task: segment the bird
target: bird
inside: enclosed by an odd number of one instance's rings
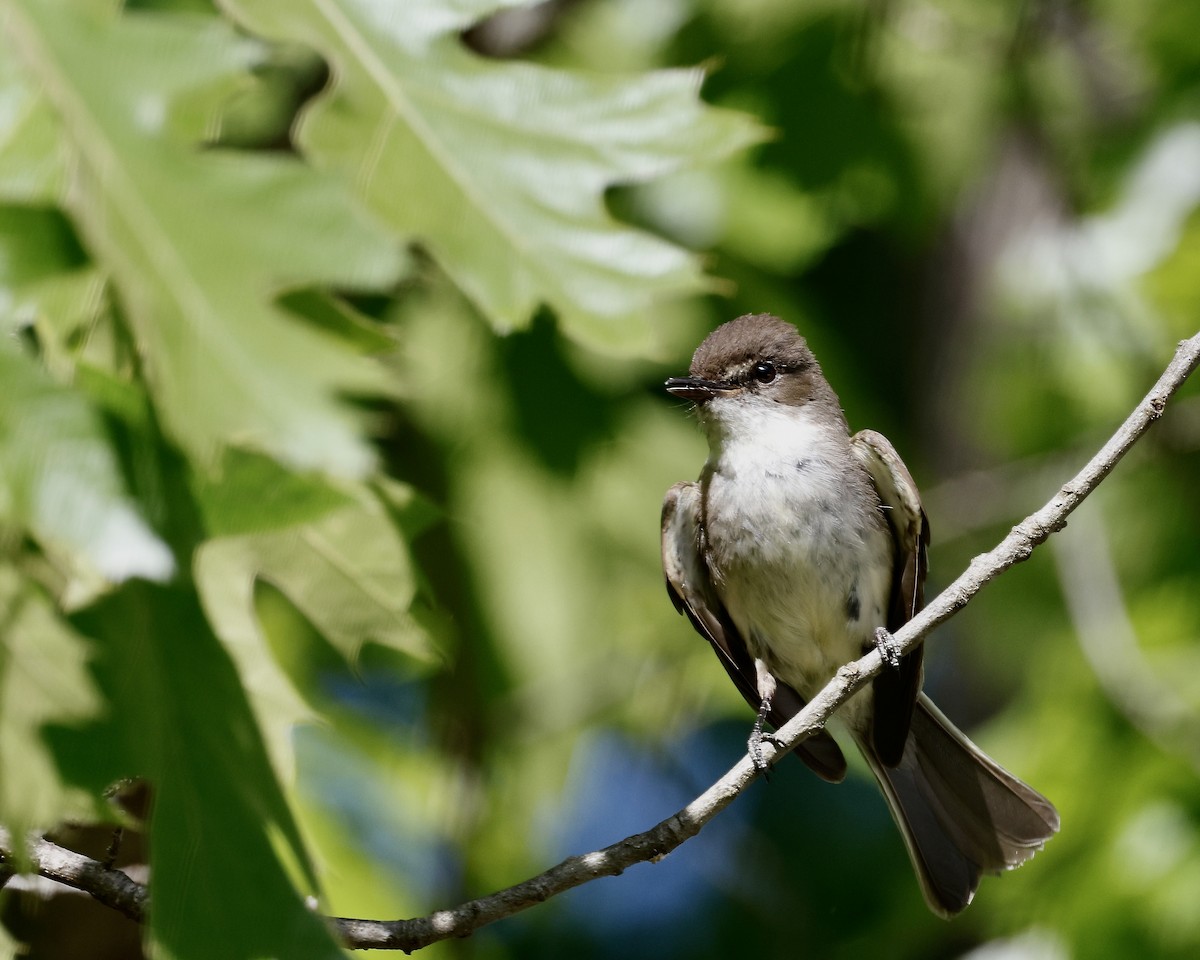
[[[922,608],[930,528],[914,479],[888,439],[869,429],[851,435],[839,399],[797,328],[772,314],[743,315],[716,328],[696,349],[687,377],[671,377],[664,386],[672,396],[691,401],[708,442],[708,456],[697,481],[676,482],[664,497],[661,531],[662,563],[669,597],[708,643],[757,716],[747,747],[757,767],[766,769],[760,753],[764,721],[778,729],[826,685],[840,667],[878,646],[889,665],[835,712],[831,725],[845,732],[866,760],[902,836],[925,901],[935,914],[950,919],[971,904],[983,874],[1013,869],[1030,859],[1061,826],[1052,803],[990,758],[953,725],[922,690],[923,646],[898,657],[891,635]],[[824,729],[801,741],[794,751],[820,778],[837,784],[846,776],[847,762],[838,741]]]

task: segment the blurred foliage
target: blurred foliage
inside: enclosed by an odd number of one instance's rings
[[[658,562],[658,505],[666,487],[699,472],[705,448],[685,410],[657,390],[718,321],[767,309],[795,322],[812,342],[854,425],[886,431],[921,482],[933,524],[933,591],[1056,489],[1137,401],[1200,313],[1200,8],[1175,2],[898,0],[556,0],[532,7],[515,0],[0,0],[0,821],[17,835],[63,822],[120,823],[149,837],[154,897],[146,948],[158,957],[341,956],[304,901],[341,916],[408,917],[494,890],[666,817],[727,768],[742,750],[750,718],[708,651],[664,599]],[[934,698],[1000,760],[1057,802],[1064,830],[1028,867],[984,884],[973,907],[949,925],[926,913],[895,829],[865,776],[831,787],[788,763],[678,852],[426,953],[432,956],[1194,957],[1200,949],[1200,550],[1200,389],[1190,384],[1150,435],[1050,545],[991,586],[930,643],[927,685]],[[45,957],[69,956],[64,930],[105,930],[111,912],[75,898],[70,922],[50,921],[19,877],[0,906],[9,934]],[[154,798],[147,825],[117,802],[127,778],[145,778]]]

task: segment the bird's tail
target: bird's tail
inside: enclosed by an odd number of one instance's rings
[[[910,733],[900,763],[886,768],[875,755],[869,736],[860,738],[859,745],[883,791],[892,814],[901,831],[927,903],[934,912],[946,918],[957,914],[971,902],[983,872],[1010,870],[1032,857],[1059,828],[1059,815],[1049,801],[995,763],[950,723],[926,695],[921,694],[914,710]]]

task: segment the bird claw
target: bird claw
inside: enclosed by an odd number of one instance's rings
[[[884,663],[894,669],[899,669],[901,660],[898,644],[892,634],[883,627],[877,627],[874,636],[876,646],[880,653]]]
[[[751,734],[748,740],[748,752],[757,771],[765,775],[769,772],[770,766],[762,755],[762,744],[766,742],[779,749],[781,745],[774,735],[764,731],[763,727],[767,716],[771,709],[771,697],[765,697],[761,702]]]

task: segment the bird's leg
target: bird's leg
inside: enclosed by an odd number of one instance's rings
[[[124,828],[121,826],[115,826],[109,842],[104,859],[101,861],[106,869],[112,868],[120,852],[121,845],[124,838]]]
[[[762,660],[755,659],[757,689],[760,697],[760,705],[752,731],[748,741],[748,751],[756,769],[765,774],[770,769],[762,754],[761,745],[765,741],[778,747],[780,743],[770,734],[764,732],[763,727],[771,708],[776,686],[776,680]]]
[[[761,745],[764,739],[763,727],[765,719],[771,708],[771,698],[765,698],[761,701],[748,743],[748,750],[755,767],[759,772],[766,773],[769,768],[762,756]]]
[[[877,627],[874,634],[875,644],[885,664],[893,669],[899,669],[901,660],[898,646],[892,634],[885,627]]]

